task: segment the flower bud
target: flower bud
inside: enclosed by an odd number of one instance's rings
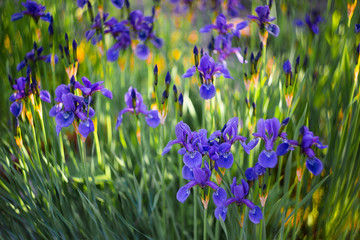
[[[76,83],[75,78],[73,74],[72,77],[70,79],[70,92],[73,93],[74,93],[75,87],[75,81]]]
[[[199,64],[199,60],[198,49],[196,45],[195,46],[193,50],[194,58],[195,65],[197,68]]]
[[[61,44],[59,44],[59,48],[61,55],[62,60],[64,57],[64,53],[63,48]]]
[[[256,104],[254,101],[252,104],[253,109],[253,113],[255,113],[252,115],[256,115]]]
[[[11,88],[13,89],[14,80],[12,79],[11,75],[8,75],[8,77],[9,83]]]
[[[176,85],[174,83],[173,88],[174,98],[175,104],[178,100],[178,93]]]
[[[246,59],[248,51],[248,49],[249,48],[245,47],[244,51],[243,55],[244,53],[244,59]]]
[[[168,96],[168,92],[165,90],[162,95],[162,104],[165,104],[167,102]]]
[[[179,113],[180,119],[182,117],[183,113],[183,94],[181,93],[180,92],[178,100],[179,106]]]
[[[73,57],[75,63],[77,60],[77,43],[75,39],[74,38],[72,43],[73,49]]]
[[[245,97],[245,102],[248,108],[249,110],[250,108],[250,103],[247,97]]]

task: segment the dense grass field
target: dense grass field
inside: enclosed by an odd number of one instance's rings
[[[360,65],[360,7],[356,0],[314,1],[279,0],[267,2],[262,0],[130,0],[2,0],[0,4],[0,75],[2,90],[0,97],[0,239],[306,239],[360,239],[360,217],[360,116],[358,76]]]

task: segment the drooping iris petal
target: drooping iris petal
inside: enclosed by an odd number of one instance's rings
[[[278,36],[280,32],[280,28],[275,24],[270,24],[266,26],[266,30],[272,35],[276,37],[278,37]]]
[[[213,200],[216,206],[222,206],[224,202],[225,202],[227,198],[227,194],[225,190],[221,187],[217,189],[213,194]]]
[[[256,206],[254,208],[249,210],[249,219],[255,224],[261,223],[260,222],[260,221],[263,217],[262,211],[261,211],[260,207]]]
[[[228,208],[224,206],[220,206],[216,208],[214,212],[214,216],[218,219],[220,220],[220,218],[224,221],[226,220],[226,216]]]
[[[57,125],[62,128],[62,127],[66,127],[70,126],[73,122],[75,117],[75,114],[73,112],[69,111],[62,111],[58,113],[57,112],[55,119]]]
[[[79,127],[79,131],[82,136],[86,138],[87,137],[89,133],[94,132],[94,126],[93,122],[90,118],[85,120],[84,120],[80,122]]]
[[[107,60],[111,62],[116,61],[118,59],[120,51],[120,48],[118,44],[114,44],[113,46],[108,49],[107,54]]]
[[[200,29],[199,32],[202,33],[207,33],[211,31],[215,26],[212,24],[208,25],[207,25]]]
[[[189,152],[184,155],[183,160],[184,164],[191,168],[197,167],[202,161],[202,157],[200,153],[196,151],[192,152]]]
[[[135,53],[138,58],[142,60],[146,60],[149,55],[150,51],[148,47],[144,44],[138,44],[135,50]]]
[[[186,73],[182,75],[183,78],[187,78],[193,76],[196,72],[196,68],[194,65],[193,67],[187,70]]]
[[[181,142],[177,139],[173,140],[172,140],[168,142],[168,143],[163,150],[162,155],[162,156],[169,152],[174,144],[178,144]]]
[[[16,118],[19,117],[22,111],[23,104],[20,102],[13,102],[10,107],[10,110],[11,112]]]
[[[160,124],[160,119],[158,115],[158,111],[156,110],[151,110],[147,115],[145,118],[146,122],[150,127],[155,128]]]
[[[279,144],[277,148],[276,153],[278,156],[282,156],[286,154],[289,150],[290,144],[285,142],[280,144]]]
[[[178,191],[176,196],[178,201],[183,203],[183,201],[184,203],[189,196],[190,194],[190,190],[186,185],[182,187],[178,190]]]
[[[260,154],[258,160],[260,165],[265,168],[274,168],[277,164],[277,156],[275,152],[273,151],[269,151],[263,150]]]
[[[231,168],[232,165],[234,161],[234,158],[231,152],[228,152],[220,155],[218,160],[216,162],[217,166],[219,167],[228,169]]]
[[[209,84],[205,84],[201,85],[201,86],[199,90],[200,90],[200,97],[206,100],[210,99],[214,97],[216,93],[216,89],[214,85],[211,83]]]
[[[311,158],[306,159],[306,166],[309,171],[314,175],[316,176],[320,174],[322,172],[323,168],[323,163],[318,159],[314,157],[315,158],[309,159]]]
[[[51,99],[50,94],[48,91],[44,90],[43,90],[41,91],[40,92],[40,99],[46,102],[51,103]]]
[[[22,18],[23,18],[24,15],[21,11],[20,13],[16,13],[11,16],[11,21],[16,21]]]
[[[163,40],[160,38],[154,38],[150,40],[153,45],[157,48],[159,49],[160,48],[163,46]]]
[[[178,150],[178,154],[182,155],[186,154],[187,150],[186,152],[186,148],[182,148]]]
[[[116,8],[121,9],[122,8],[124,4],[124,0],[111,0],[111,1]]]
[[[110,99],[114,98],[113,97],[112,92],[109,90],[105,88],[102,88],[101,91],[102,94],[106,97]]]

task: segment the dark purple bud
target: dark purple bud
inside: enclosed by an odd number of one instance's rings
[[[14,82],[11,76],[12,75],[8,75],[8,79],[10,84],[10,86],[13,90],[13,86]]]
[[[170,73],[168,71],[165,78],[165,83],[167,86],[170,85],[171,79]]]
[[[37,44],[34,40],[33,48],[36,52],[37,49]]]
[[[283,66],[283,70],[284,70],[286,74],[290,74],[292,70],[290,61],[288,60],[284,62]]]
[[[174,84],[173,86],[174,100],[176,103],[178,100],[178,93],[176,85]]]
[[[128,8],[130,8],[130,4],[128,0],[125,0],[125,4],[126,8],[130,9]]]
[[[245,97],[245,102],[248,108],[250,109],[250,103],[247,97]]]
[[[199,63],[198,49],[196,45],[195,46],[193,50],[194,58],[194,60],[195,66],[198,67]]]
[[[259,51],[262,51],[263,49],[263,44],[264,43],[260,42],[260,47]]]
[[[70,92],[73,93],[74,93],[75,85],[75,81],[76,83],[75,78],[73,74],[70,80]]]
[[[295,69],[295,73],[296,75],[299,71],[300,58],[300,54],[296,59]]]
[[[355,33],[359,33],[360,31],[360,24],[355,24]]]
[[[209,56],[210,54],[210,57],[214,49],[214,37],[212,36],[211,40],[208,45]]]
[[[61,55],[62,60],[64,57],[64,53],[63,48],[61,44],[59,44],[59,48]]]
[[[200,58],[202,58],[204,54],[203,48],[201,48],[200,53]]]
[[[254,115],[256,115],[256,103],[254,101],[252,104]]]
[[[181,92],[179,95],[178,102],[179,100],[179,105],[183,105],[183,95]]]
[[[157,86],[158,82],[158,70],[157,63],[154,68],[154,75],[155,77],[154,82],[154,86]]]
[[[69,48],[66,46],[64,46],[64,50],[66,57],[68,61],[69,64],[70,62],[70,57]]]
[[[247,55],[248,49],[249,48],[245,47],[244,52],[244,59],[246,59]]]
[[[308,55],[305,55],[304,62],[303,63],[303,67],[306,68],[307,68],[308,62]]]
[[[288,123],[290,118],[288,117],[284,119],[281,124],[282,125],[286,126]]]
[[[73,57],[75,63],[77,60],[77,43],[75,39],[74,38],[72,43],[73,49]]]
[[[132,89],[131,93],[131,97],[132,99],[136,99],[136,94],[135,89]]]
[[[269,0],[269,5],[268,3],[269,8],[270,10],[273,4],[273,0]]]
[[[221,131],[223,133],[227,126],[227,124],[224,124],[224,125]]]
[[[255,60],[253,52],[252,52],[250,56],[250,61],[252,64]]]
[[[165,90],[162,95],[162,104],[163,104],[167,101],[168,97],[168,92]]]
[[[67,43],[68,45],[69,40],[68,35],[69,34],[65,33],[65,40]]]
[[[183,95],[184,94],[180,93],[178,101],[179,103],[179,113],[180,119],[182,117],[183,113]]]

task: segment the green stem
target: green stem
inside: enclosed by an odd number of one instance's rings
[[[197,198],[196,200],[197,196],[197,189],[195,186],[194,191],[194,207],[193,211],[194,209],[193,215],[194,219],[193,230],[194,235],[193,239],[196,240],[197,240]]]
[[[204,211],[204,221],[203,219],[204,225],[203,240],[206,240],[207,232],[207,208],[205,208]]]
[[[162,218],[163,226],[166,226],[166,207],[165,200],[166,202],[165,193],[165,161],[164,157],[161,157],[161,172],[162,178],[161,176],[162,188],[162,209],[163,213]],[[161,126],[160,147],[161,148],[162,148],[164,140],[164,126]],[[165,232],[164,235],[165,237]]]

